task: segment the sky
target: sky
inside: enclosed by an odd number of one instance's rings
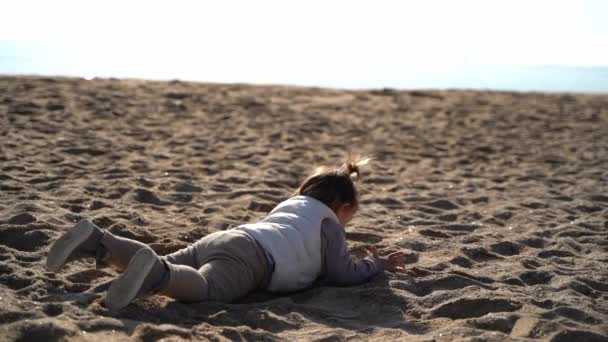
[[[608,75],[605,71],[599,76],[583,68],[608,67],[608,0],[498,1],[491,0],[351,1],[178,1],[68,1],[64,0],[44,1],[20,0],[0,3],[0,74],[32,74],[198,80],[203,81],[316,85],[346,87],[411,86],[440,85],[448,79],[479,78],[489,72],[496,79],[522,72],[522,77],[546,78],[551,76],[529,76],[526,70],[547,70],[559,66],[584,71],[576,77],[608,89]]]

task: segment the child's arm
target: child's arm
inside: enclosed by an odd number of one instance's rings
[[[384,263],[378,258],[366,258],[359,261],[354,260],[348,252],[345,233],[342,226],[332,220],[327,219],[323,221],[321,228],[322,248],[322,253],[324,260],[325,279],[332,284],[344,286],[361,284],[384,270]]]

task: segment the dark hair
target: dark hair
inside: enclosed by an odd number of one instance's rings
[[[348,161],[339,168],[327,170],[323,168],[319,168],[315,173],[308,177],[296,191],[293,196],[303,195],[315,198],[334,210],[343,204],[349,204],[358,207],[358,192],[351,176],[355,175],[356,179],[360,179],[360,171],[359,166],[367,163],[370,159],[366,159],[358,162],[352,161]]]

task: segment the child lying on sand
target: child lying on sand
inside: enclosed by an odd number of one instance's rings
[[[274,292],[287,292],[300,290],[310,286],[320,277],[335,285],[355,285],[365,282],[383,270],[402,271],[404,254],[400,252],[393,253],[385,257],[378,256],[375,248],[371,248],[373,257],[356,261],[348,254],[344,228],[358,209],[358,193],[351,178],[353,174],[359,175],[359,168],[365,162],[347,162],[339,169],[317,172],[304,181],[293,197],[279,204],[263,219],[257,223],[241,225],[233,229],[212,233],[188,247],[163,257],[158,256],[151,248],[141,242],[116,236],[101,229],[88,220],[82,220],[53,244],[47,256],[47,269],[56,272],[68,261],[83,257],[96,257],[98,265],[110,264],[125,270],[123,274],[113,281],[106,295],[105,304],[111,310],[121,309],[138,297],[153,294],[160,294],[185,302],[215,301],[232,302],[257,289],[262,289]]]

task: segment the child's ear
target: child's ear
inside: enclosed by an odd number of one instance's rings
[[[337,213],[343,209],[344,203],[340,203],[337,201],[336,201],[329,207],[336,213]]]
[[[347,203],[343,204],[342,204],[340,208],[342,210],[349,213],[354,211],[356,208],[353,204]]]

